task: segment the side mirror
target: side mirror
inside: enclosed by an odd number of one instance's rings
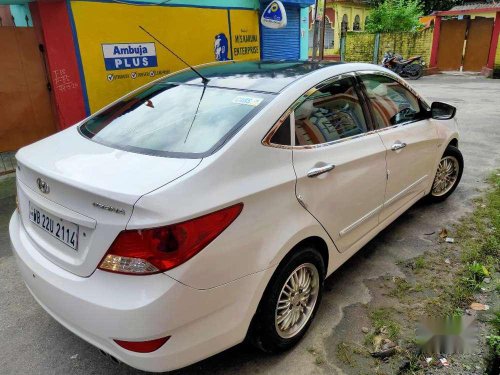
[[[456,108],[448,104],[440,102],[433,102],[431,105],[431,116],[433,119],[442,120],[447,120],[451,119],[455,116],[456,112]]]

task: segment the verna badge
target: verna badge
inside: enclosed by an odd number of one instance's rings
[[[121,208],[114,207],[109,205],[107,205],[97,202],[93,202],[93,206],[98,208],[102,209],[119,214],[125,214],[125,210]]]
[[[37,178],[37,185],[39,189],[42,193],[47,194],[50,192],[50,188],[48,184],[43,180],[41,178]]]

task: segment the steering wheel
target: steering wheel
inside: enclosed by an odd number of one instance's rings
[[[410,107],[407,107],[403,108],[393,116],[390,120],[392,125],[408,121],[413,119],[416,112]]]

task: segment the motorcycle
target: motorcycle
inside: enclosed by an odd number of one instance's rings
[[[384,55],[382,62],[382,66],[389,69],[393,71],[402,77],[407,78],[411,80],[415,80],[420,78],[423,74],[424,70],[424,63],[421,56],[417,56],[404,60],[401,55],[392,53],[388,51]]]

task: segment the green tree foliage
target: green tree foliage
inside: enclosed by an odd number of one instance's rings
[[[419,17],[423,16],[423,6],[420,0],[385,0],[373,9],[370,13],[366,27],[366,31],[375,33],[388,32],[414,31],[422,27],[422,25],[419,21]]]
[[[450,9],[455,6],[459,5],[463,5],[465,1],[463,0],[422,0],[423,9],[424,15],[429,15],[435,11],[445,11]],[[372,6],[376,7],[380,5],[380,4],[384,2],[383,0],[371,0],[370,2]]]

